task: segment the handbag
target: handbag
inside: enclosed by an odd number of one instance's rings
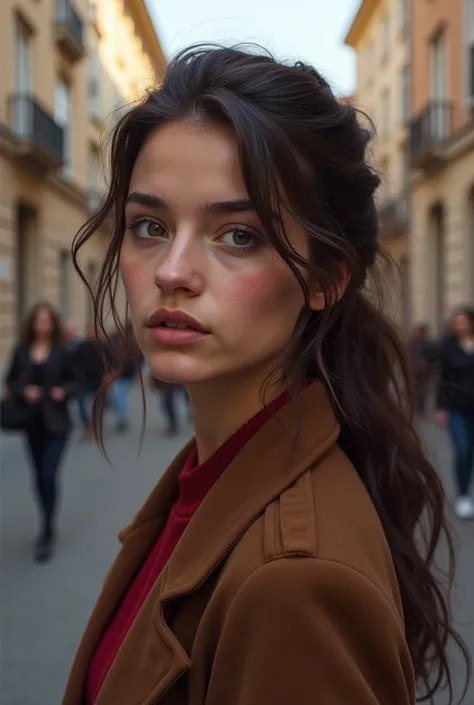
[[[0,428],[2,431],[13,432],[24,431],[29,424],[31,416],[31,408],[26,402],[24,398],[14,395],[7,389],[0,403]],[[20,378],[26,385],[29,377],[29,362],[28,358],[25,360],[21,360],[23,370]]]
[[[24,431],[28,425],[30,417],[31,407],[28,406],[25,401],[18,397],[8,394],[0,401],[0,428],[4,431]]]

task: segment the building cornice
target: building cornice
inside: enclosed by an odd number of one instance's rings
[[[354,18],[344,39],[344,44],[356,49],[363,33],[370,21],[375,10],[380,4],[381,0],[362,0],[360,5]]]

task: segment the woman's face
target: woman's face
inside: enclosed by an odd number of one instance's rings
[[[451,324],[452,331],[455,336],[460,338],[472,335],[473,333],[473,325],[471,320],[469,316],[462,312],[454,314]]]
[[[258,378],[273,369],[291,335],[304,303],[303,293],[291,270],[277,255],[267,239],[247,194],[240,168],[236,143],[230,129],[220,126],[173,123],[161,127],[151,134],[141,150],[133,170],[125,212],[126,226],[120,257],[120,268],[137,340],[153,373],[163,379],[188,385],[246,373]],[[201,330],[177,329],[173,320],[164,325],[159,311],[173,315],[178,312],[191,316]],[[306,237],[296,223],[288,219],[285,228],[291,243],[304,256],[307,252]]]
[[[53,330],[53,322],[52,317],[50,311],[46,308],[40,308],[37,312],[34,320],[33,327],[34,332],[35,336],[45,338],[52,334]]]

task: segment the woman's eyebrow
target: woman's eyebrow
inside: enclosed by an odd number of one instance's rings
[[[255,207],[250,199],[244,198],[241,199],[211,202],[205,203],[201,208],[202,213],[222,214],[226,214],[250,212],[255,213]],[[133,203],[157,209],[163,209],[170,210],[170,207],[164,199],[154,194],[137,191],[133,191],[128,196],[126,200],[126,204]],[[274,211],[273,218],[277,221],[281,221],[281,217]]]

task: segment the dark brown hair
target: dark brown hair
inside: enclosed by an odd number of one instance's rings
[[[60,316],[58,312],[50,302],[45,301],[36,303],[27,314],[22,325],[22,331],[20,337],[20,343],[25,345],[30,346],[36,341],[34,327],[37,314],[42,310],[47,310],[52,320],[51,343],[53,347],[59,347],[65,344],[65,337],[64,330]]]
[[[342,428],[341,443],[367,487],[382,522],[398,576],[405,617],[406,637],[420,688],[427,697],[446,685],[454,698],[446,645],[452,640],[461,648],[469,669],[469,658],[464,644],[451,625],[449,603],[442,584],[434,574],[435,553],[442,536],[447,540],[453,577],[453,549],[444,514],[444,494],[440,478],[426,457],[414,425],[410,372],[404,347],[393,324],[379,312],[373,294],[375,286],[367,287],[368,274],[374,275],[379,254],[377,213],[374,197],[380,178],[367,161],[367,148],[372,136],[366,119],[361,120],[353,106],[337,100],[326,81],[312,68],[301,63],[285,66],[266,53],[232,48],[194,47],[179,54],[169,65],[161,88],[151,91],[142,103],[131,108],[118,122],[111,141],[110,188],[104,207],[79,232],[74,245],[74,258],[115,208],[115,228],[100,274],[95,300],[96,323],[104,330],[103,314],[110,302],[117,326],[120,322],[113,304],[117,284],[119,255],[125,226],[124,206],[135,161],[148,135],[166,122],[184,120],[229,124],[236,138],[244,181],[258,216],[274,248],[292,270],[309,302],[307,280],[322,288],[326,296],[326,310],[317,313],[304,306],[285,356],[284,371],[290,379],[321,378],[327,387]],[[275,220],[274,211],[287,211],[306,231],[310,245],[310,262],[303,259],[290,245],[280,219]],[[348,287],[338,301],[337,288],[343,271],[349,274]]]

